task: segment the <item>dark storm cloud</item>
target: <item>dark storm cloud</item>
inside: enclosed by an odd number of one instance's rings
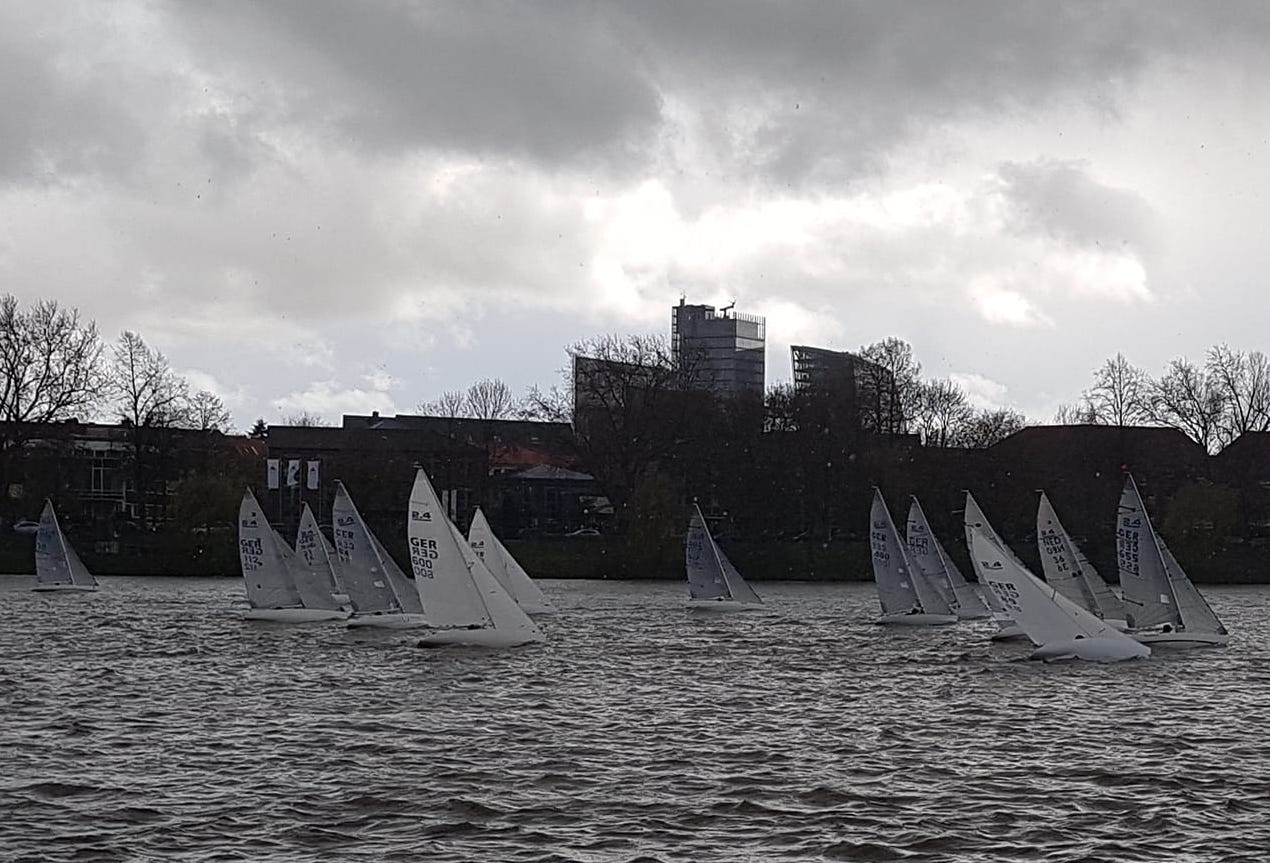
[[[639,159],[659,120],[661,99],[630,50],[620,44],[594,6],[568,3],[359,3],[298,1],[261,4],[212,4],[183,10],[186,37],[206,66],[272,87],[283,84],[290,92],[287,121],[326,123],[353,150],[418,147],[525,158],[548,165]]]
[[[1009,228],[1018,233],[1040,233],[1077,246],[1097,247],[1111,252],[1127,245],[1136,254],[1150,253],[1154,247],[1159,224],[1157,216],[1147,201],[1133,191],[1102,185],[1089,176],[1084,165],[1071,162],[1042,161],[1024,164],[1012,163],[1001,166],[999,174],[1011,217]]]

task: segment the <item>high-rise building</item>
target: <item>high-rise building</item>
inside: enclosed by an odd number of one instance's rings
[[[796,392],[819,399],[833,414],[833,421],[854,428],[894,431],[888,423],[895,400],[893,376],[884,367],[853,353],[806,346],[795,345],[791,347],[794,388]]]
[[[671,335],[672,359],[681,368],[691,367],[703,387],[725,396],[753,395],[762,398],[765,386],[765,320],[761,317],[737,313],[729,306],[719,310],[710,305],[689,305],[682,299],[672,310]]]

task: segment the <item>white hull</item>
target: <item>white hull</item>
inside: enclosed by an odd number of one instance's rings
[[[1118,636],[1114,638],[1084,637],[1068,639],[1046,643],[1034,651],[1029,658],[1048,662],[1075,659],[1100,662],[1111,662],[1150,657],[1151,649],[1145,645]]]
[[[462,629],[438,630],[421,638],[417,645],[422,647],[463,646],[496,648],[512,647],[544,640],[540,634],[515,633],[494,628],[480,628],[478,629]]]
[[[39,584],[31,589],[35,592],[91,592],[97,590],[97,585],[63,584],[57,584]]]
[[[955,614],[929,614],[925,613],[913,614],[886,614],[874,621],[876,625],[917,626],[930,626],[954,624],[959,620]]]
[[[956,615],[958,619],[963,621],[968,620],[981,620],[990,619],[992,615],[987,611],[978,612],[971,610],[965,610],[960,608],[956,610]]]
[[[1146,631],[1126,633],[1133,639],[1142,644],[1160,648],[1183,649],[1226,646],[1229,642],[1229,636],[1225,634],[1193,632],[1172,632]]]
[[[251,609],[243,614],[243,620],[288,623],[301,623],[337,620],[345,620],[348,616],[348,612],[340,610],[296,608],[287,608],[283,609]]]
[[[1027,635],[1021,627],[1016,624],[1009,624],[1001,628],[996,632],[992,633],[988,638],[992,641],[1020,640],[1027,639]]]
[[[424,628],[430,626],[425,616],[420,614],[379,614],[359,615],[355,614],[347,620],[347,625],[349,629],[360,628],[407,629]]]
[[[729,612],[739,612],[755,610],[759,610],[763,608],[762,604],[741,602],[736,600],[724,599],[711,600],[705,599],[688,600],[686,608],[691,611],[728,613]]]

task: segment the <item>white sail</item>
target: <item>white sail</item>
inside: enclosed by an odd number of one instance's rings
[[[46,500],[37,531],[35,553],[37,587],[45,589],[67,588],[88,590],[96,587],[97,581],[80,560],[62,531],[51,501]]]
[[[749,604],[761,604],[762,600],[749,584],[747,583],[714,540],[712,536],[708,536],[721,564],[732,598],[739,602]]]
[[[685,543],[686,568],[690,597],[694,600],[726,600],[731,598],[731,592],[719,559],[716,554],[703,517],[698,507],[694,504]]]
[[[699,507],[694,503],[685,542],[685,561],[691,599],[695,601],[730,601],[743,605],[762,605],[762,600],[731,563],[712,537]]]
[[[1117,522],[1117,559],[1120,581],[1129,622],[1134,628],[1143,629],[1166,625],[1176,628],[1183,624],[1157,537],[1132,477],[1128,476],[1122,491]]]
[[[916,570],[920,572],[951,608],[956,609],[956,599],[942,559],[935,549],[934,537],[920,504],[914,495],[911,502],[906,524],[905,537],[910,559]]]
[[[411,493],[407,526],[412,567],[428,623],[440,629],[499,630],[504,640],[496,643],[508,645],[543,639],[542,633],[493,575],[445,514],[425,471],[418,469]]]
[[[1065,530],[1046,494],[1042,490],[1037,515],[1037,538],[1045,580],[1067,598],[1104,619],[1125,621],[1125,613],[1123,605]]]
[[[977,590],[967,582],[948,555],[932,529],[917,498],[913,496],[906,526],[906,538],[911,558],[914,564],[931,585],[937,589],[960,619],[976,619],[988,616],[988,612]]]
[[[1052,586],[1042,582],[1016,560],[981,528],[973,526],[970,531],[971,552],[983,584],[991,590],[1005,610],[1038,648],[1032,658],[1043,659],[1078,658],[1107,661],[1149,656],[1150,649],[1119,632],[1111,625],[1065,597]]]
[[[335,594],[342,592],[338,586],[333,562],[315,518],[306,502],[303,506],[296,539],[296,554],[293,569],[297,587],[305,607],[319,609],[338,609],[342,604],[334,599]]]
[[[1187,632],[1201,632],[1226,635],[1227,631],[1215,613],[1185,573],[1163,540],[1159,540],[1159,546],[1177,603],[1177,607],[1184,627]]]
[[[525,571],[497,538],[480,508],[477,508],[470,527],[467,542],[493,575],[527,614],[553,614],[556,610]]]
[[[1006,556],[1020,567],[1027,568],[1023,564],[989,523],[985,515],[970,491],[967,489],[964,516],[964,525],[967,549],[970,550],[972,537],[975,530],[981,531],[985,539],[996,544]],[[985,588],[981,593],[985,602],[992,611],[993,617],[1000,627],[1004,636],[1005,631],[1015,632],[1014,623],[996,595]],[[972,562],[978,582],[983,586],[983,577],[972,554]]]
[[[337,480],[332,512],[334,543],[344,590],[358,615],[404,613],[406,609],[385,569],[383,561],[355,505],[341,482]]]
[[[1117,558],[1129,623],[1138,631],[1158,628],[1168,637],[1149,640],[1153,643],[1176,642],[1181,646],[1188,640],[1178,633],[1190,634],[1196,644],[1225,644],[1226,630],[1153,527],[1132,476],[1127,476],[1121,498],[1117,522]]]
[[[303,608],[303,603],[290,571],[284,550],[289,551],[269,523],[253,493],[248,488],[240,505],[238,534],[241,566],[249,604],[254,609],[274,609]]]
[[[870,543],[875,581],[884,615],[919,614],[952,616],[951,608],[927,581],[909,557],[907,543],[902,543],[891,516],[880,491],[875,488],[870,518],[871,522]]]

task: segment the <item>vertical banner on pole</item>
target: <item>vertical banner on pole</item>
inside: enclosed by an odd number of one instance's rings
[[[287,470],[287,478],[286,483],[289,488],[293,488],[298,486],[300,481],[299,475],[300,471],[300,459],[292,459],[288,461]]]
[[[267,489],[279,489],[280,471],[280,460],[276,458],[271,458],[267,460]]]
[[[317,490],[319,487],[319,481],[320,461],[307,461],[307,488],[311,490]]]

